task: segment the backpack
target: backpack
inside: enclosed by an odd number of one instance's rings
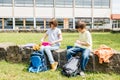
[[[45,55],[39,51],[35,51],[31,54],[30,61],[30,65],[28,69],[29,72],[38,73],[39,72],[46,71],[47,70],[47,66],[46,59]]]
[[[63,69],[61,73],[66,76],[68,77],[72,77],[77,75],[80,71],[80,67],[79,69],[80,63],[80,57],[78,55],[77,57],[73,57],[70,59],[68,61],[64,66],[63,64]]]

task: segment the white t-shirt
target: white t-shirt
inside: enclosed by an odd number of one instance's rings
[[[79,40],[85,42],[86,42],[91,46],[86,46],[75,43],[74,45],[82,48],[87,48],[91,50],[92,50],[92,39],[91,35],[89,31],[85,31],[84,33],[79,33]]]
[[[61,30],[59,28],[51,29],[52,28],[48,29],[46,33],[48,36],[48,41],[51,42],[58,40],[59,40],[59,36],[57,35],[61,34]],[[59,46],[60,46],[60,42],[59,42],[57,43],[55,44]]]

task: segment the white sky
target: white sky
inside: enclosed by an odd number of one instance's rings
[[[115,14],[120,14],[120,0],[112,0],[112,13]]]

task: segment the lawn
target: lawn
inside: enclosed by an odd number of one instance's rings
[[[0,43],[3,42],[11,42],[15,43],[19,45],[21,44],[34,43],[39,44],[40,42],[40,40],[44,34],[42,33],[0,33]],[[100,45],[104,44],[116,50],[120,51],[120,34],[104,33],[92,33],[93,43],[93,49],[95,49],[99,47]],[[75,40],[78,39],[78,33],[63,33],[63,39],[61,48],[66,48],[67,45],[74,45]]]
[[[120,80],[120,78],[119,74],[111,73],[102,73],[94,72],[96,73],[91,72],[87,72],[87,74],[85,78],[83,78],[80,76],[69,78],[62,76],[60,72],[61,71],[60,69],[54,72],[50,71],[43,72],[39,73],[35,74],[37,73],[30,73],[26,70],[28,66],[28,64],[18,63],[19,64],[15,63],[9,63],[5,61],[0,61],[0,80],[107,80],[105,79],[110,80]],[[35,43],[39,44],[40,42],[40,40],[44,34],[42,33],[0,33],[0,43],[3,42],[12,42],[18,44],[18,45],[23,44],[31,43]],[[104,33],[92,33],[93,43],[93,49],[99,48],[98,47],[102,44],[104,44],[118,51],[120,51],[120,34]],[[74,41],[78,38],[78,33],[63,33],[63,39],[61,48],[66,48],[67,45],[73,45]]]
[[[95,72],[97,73],[89,72],[85,73],[87,74],[85,78],[83,78],[80,76],[78,76],[70,78],[63,76],[62,76],[60,72],[62,70],[58,70],[54,72],[49,70],[49,71],[38,73],[30,73],[26,70],[28,65],[26,64],[17,64],[9,63],[4,61],[0,61],[0,80],[107,80],[105,79],[110,80],[120,80],[120,78],[119,74],[112,73],[106,74],[108,73],[99,73]]]

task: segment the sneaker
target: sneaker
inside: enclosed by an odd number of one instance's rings
[[[59,62],[53,62],[55,63],[51,64],[51,68],[53,69],[50,70],[55,71],[57,69],[58,63]]]
[[[85,77],[85,73],[82,71],[80,71],[80,76]]]

